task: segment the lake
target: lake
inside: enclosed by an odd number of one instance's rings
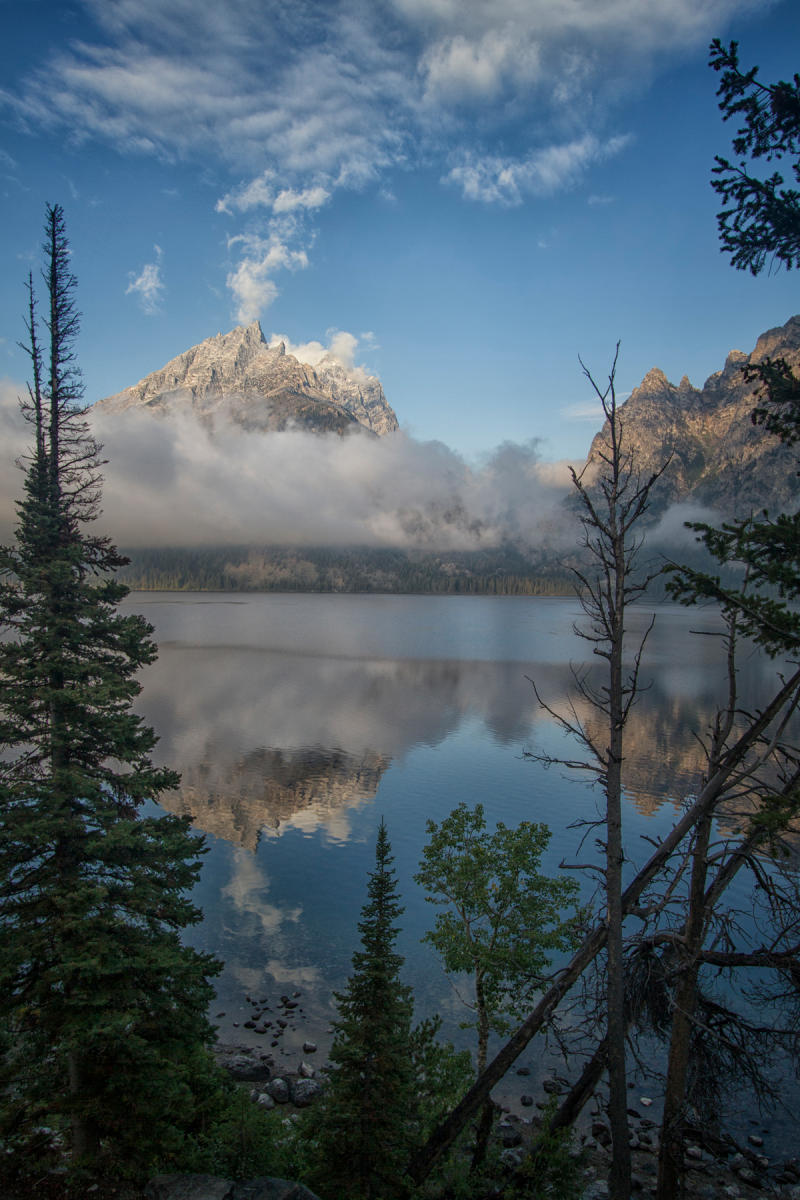
[[[133,593],[124,607],[142,613],[154,625],[160,659],[144,671],[138,709],[160,736],[156,758],[182,772],[181,789],[162,800],[168,810],[190,813],[210,845],[195,897],[205,917],[188,939],[226,962],[217,986],[220,1038],[268,1047],[268,1039],[241,1028],[251,1011],[245,996],[261,999],[299,991],[297,1019],[274,1052],[295,1064],[307,1037],[318,1043],[320,1062],[329,1046],[334,991],[346,982],[379,821],[386,821],[405,910],[399,948],[407,960],[403,978],[415,988],[418,1016],[441,1013],[447,1035],[466,1045],[459,1023],[467,1014],[432,950],[419,941],[436,913],[412,881],[426,837],[426,819],[441,820],[460,802],[484,804],[489,822],[545,821],[553,832],[544,869],[555,873],[560,860],[577,861],[581,831],[570,826],[598,815],[598,791],[559,767],[546,768],[526,753],[575,757],[575,747],[538,703],[534,689],[554,708],[563,707],[572,683],[571,668],[592,656],[572,627],[582,616],[578,602],[565,599],[281,594]],[[644,656],[642,679],[648,686],[630,721],[626,754],[626,853],[633,867],[649,853],[648,839],[666,830],[698,780],[702,761],[696,735],[704,731],[724,689],[723,655],[716,612],[659,605],[630,611],[631,647],[656,615]],[[756,698],[773,672],[752,653],[740,664],[742,693]],[[534,1042],[518,1062],[539,1075],[552,1064],[551,1055]],[[578,705],[580,719],[591,721],[591,712]],[[586,892],[587,872],[576,873]]]

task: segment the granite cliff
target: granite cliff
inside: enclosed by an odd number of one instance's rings
[[[162,415],[189,411],[211,428],[218,420],[230,420],[247,430],[280,431],[290,427],[342,434],[362,427],[379,436],[398,429],[397,417],[387,402],[379,380],[360,369],[350,369],[328,354],[314,368],[286,352],[284,342],[268,345],[257,321],[205,340],[189,349],[131,387],[96,403],[99,411],[116,412],[140,408]]]
[[[637,470],[648,475],[672,456],[669,467],[654,494],[652,512],[656,515],[672,503],[688,501],[713,507],[726,514],[747,515],[751,510],[794,511],[800,503],[800,480],[797,475],[796,454],[782,446],[779,440],[751,422],[750,415],[757,402],[758,383],[746,381],[741,367],[783,357],[797,373],[800,369],[800,316],[794,316],[784,325],[761,334],[751,354],[731,351],[722,370],[710,376],[699,390],[684,376],[677,385],[671,383],[660,369],[654,367],[620,408],[626,447],[634,453]],[[594,437],[587,460],[590,472],[596,468],[607,433],[603,429]]]

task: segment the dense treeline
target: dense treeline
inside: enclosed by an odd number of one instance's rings
[[[571,595],[574,589],[569,573],[554,562],[534,561],[512,547],[475,551],[426,552],[384,548],[201,547],[195,548],[130,549],[130,564],[121,570],[118,578],[131,588],[146,590],[184,590],[289,592],[498,595]]]

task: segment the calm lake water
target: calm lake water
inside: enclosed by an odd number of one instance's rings
[[[157,759],[181,771],[182,786],[163,806],[191,814],[210,844],[196,896],[205,918],[190,940],[226,961],[217,987],[220,1037],[268,1047],[269,1040],[240,1028],[251,1012],[244,995],[260,999],[300,991],[298,1018],[275,1053],[296,1062],[305,1037],[319,1043],[318,1062],[328,1048],[333,993],[347,978],[379,820],[386,820],[405,911],[399,947],[406,959],[405,979],[414,987],[420,1016],[441,1012],[447,1034],[465,1044],[458,1026],[466,1013],[434,954],[419,941],[436,913],[412,881],[426,837],[426,819],[441,820],[461,801],[484,804],[489,822],[543,821],[553,830],[545,868],[555,873],[560,859],[576,862],[581,833],[570,825],[598,814],[596,790],[557,767],[546,768],[524,756],[528,751],[575,757],[575,749],[537,702],[531,678],[548,704],[562,707],[571,687],[570,664],[583,664],[591,648],[572,631],[583,614],[574,600],[541,598],[133,593],[125,607],[142,613],[154,625],[160,659],[143,673],[139,710],[160,736]],[[648,854],[648,839],[667,829],[699,778],[700,757],[695,733],[703,733],[724,689],[721,645],[715,612],[662,605],[631,613],[631,644],[657,614],[646,648],[642,678],[649,685],[630,723],[627,750],[626,852],[633,865]],[[755,698],[770,672],[752,655],[742,663],[742,694]],[[552,1060],[535,1042],[519,1061],[539,1074]]]

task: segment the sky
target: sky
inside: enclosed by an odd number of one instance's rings
[[[437,442],[479,472],[507,442],[534,451],[541,463],[583,459],[600,421],[578,357],[602,380],[621,341],[618,390],[626,395],[653,366],[700,386],[734,348],[750,351],[758,335],[800,311],[797,277],[783,272],[754,277],[733,269],[719,250],[710,173],[715,153],[728,154],[733,128],[721,121],[707,49],[712,37],[738,40],[743,65],[759,64],[763,80],[789,77],[798,67],[800,12],[795,0],[203,0],[0,0],[0,381],[7,397],[25,381],[24,284],[29,268],[38,269],[45,203],[64,206],[83,321],[77,350],[89,402],[119,391],[205,338],[258,318],[266,336],[339,347],[352,363],[378,375],[405,433],[415,444]]]

